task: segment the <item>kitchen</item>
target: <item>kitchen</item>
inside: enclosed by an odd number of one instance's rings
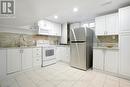
[[[56,0],[52,1],[42,0],[37,1],[25,0],[19,1],[9,0],[7,1],[3,0],[0,1],[2,9],[2,3],[13,3],[15,12],[7,14],[9,11],[7,13],[3,13],[7,10],[1,10],[0,17],[0,87],[82,87],[130,87],[130,70],[129,66],[130,56],[129,52],[130,50],[130,24],[129,26],[130,18],[130,0],[112,0],[114,1],[108,0],[83,0],[82,2],[79,0],[70,1],[68,0]],[[61,4],[57,4],[58,1]]]

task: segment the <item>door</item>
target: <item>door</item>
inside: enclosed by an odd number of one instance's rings
[[[106,50],[105,53],[105,71],[111,72],[114,73],[118,73],[118,67],[119,69],[118,65],[119,60],[118,56],[119,58],[118,54],[119,56],[118,50]]]
[[[70,37],[71,41],[86,41],[86,29],[84,28],[74,28],[76,29],[71,29],[71,36]]]
[[[93,52],[93,68],[101,70],[103,70],[104,66],[103,68],[104,64],[104,50],[102,49],[94,49]]]
[[[75,67],[81,69],[86,70],[86,43],[85,42],[83,43],[71,43],[70,47],[71,45],[70,49],[71,47],[70,52],[71,52],[70,55],[71,53],[70,63],[72,67]]]
[[[25,48],[21,50],[23,51],[22,54],[22,69],[27,69],[32,67],[32,60],[33,62],[32,53],[32,48]]]
[[[130,33],[125,33],[127,34],[121,34],[120,37],[120,41],[119,39],[120,43],[119,41],[120,47],[120,53],[119,51],[120,56],[119,59],[120,57],[119,64],[120,67],[119,68],[119,73],[123,75],[128,76],[130,77]]]
[[[95,28],[96,35],[104,35],[106,31],[106,16],[100,16],[102,17],[98,17],[95,19],[96,25],[96,30]]]
[[[20,70],[21,61],[20,63],[21,59],[20,49],[15,49],[11,48],[13,49],[7,49],[7,73],[13,73],[19,71],[20,71]]]

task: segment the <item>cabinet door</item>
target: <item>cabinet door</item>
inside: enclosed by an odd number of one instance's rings
[[[118,13],[113,13],[115,14],[106,15],[106,32],[107,30],[106,34],[108,35],[112,35],[119,34],[119,22]]]
[[[67,58],[66,60],[69,64],[70,62],[70,46],[67,46],[66,49],[66,58]]]
[[[7,49],[7,73],[11,73],[15,72],[20,71],[20,70],[21,61],[20,63],[21,59],[20,49],[15,49],[11,48],[13,49]]]
[[[130,6],[126,7],[119,9],[119,17],[120,27],[120,31],[130,31]]]
[[[51,22],[50,26],[51,24],[51,27],[49,33],[49,35],[56,36],[61,36],[61,24]]]
[[[119,51],[120,56],[120,60],[119,67],[120,65],[119,69],[119,73],[123,75],[129,76],[130,78],[130,33],[126,34],[124,34],[120,35],[120,53]]]
[[[46,20],[41,20],[39,21],[38,22],[38,26],[44,29],[50,29],[51,27],[50,26],[50,22]]]
[[[101,49],[94,49],[93,52],[93,67],[100,70],[103,70],[104,62],[104,51]]]
[[[104,35],[106,31],[105,28],[106,30],[106,16],[100,16],[102,17],[98,17],[95,19],[96,25],[96,31],[95,29],[96,35]]]
[[[22,57],[22,69],[27,69],[32,67],[32,59],[33,61],[32,56],[32,48],[25,48],[24,50],[23,48]]]
[[[61,47],[57,47],[56,50],[56,60],[59,61],[60,61],[62,57],[61,52]]]
[[[118,50],[106,50],[105,53],[105,71],[111,72],[114,73],[118,73],[118,68],[119,68],[118,66],[119,62],[118,64],[119,60],[118,56],[119,58],[118,54],[119,56]]]
[[[61,24],[56,24],[55,26],[56,36],[61,36]]]
[[[0,49],[0,79],[3,79],[6,75],[6,49]]]

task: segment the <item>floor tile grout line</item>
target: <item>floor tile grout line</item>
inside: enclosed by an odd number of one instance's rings
[[[26,79],[31,80],[32,83],[37,87],[38,87],[38,85],[34,83],[34,82],[29,76],[28,77],[24,71],[23,74],[28,78]]]
[[[17,78],[14,78],[18,86],[21,87],[17,80],[15,79]]]

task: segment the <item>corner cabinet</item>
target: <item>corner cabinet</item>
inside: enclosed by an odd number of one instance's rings
[[[105,71],[113,73],[116,73],[117,75],[119,68],[118,65],[119,67],[119,55],[118,57],[119,54],[118,49],[104,49],[100,48],[102,49],[98,48],[96,50],[96,47],[93,51],[93,68],[96,69]]]
[[[43,35],[57,36],[61,36],[61,24],[52,22],[47,20],[42,20],[38,21],[38,27],[39,25],[38,34]]]
[[[114,13],[114,14],[105,15],[105,16],[96,17],[95,19],[96,27],[95,26],[96,30],[95,28],[96,34],[97,35],[115,35],[119,34],[119,22],[118,13]]]

